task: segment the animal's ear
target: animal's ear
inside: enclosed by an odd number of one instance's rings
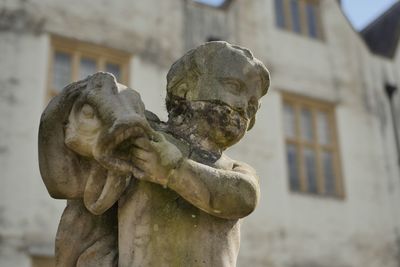
[[[42,114],[39,129],[38,142],[39,162],[39,166],[42,178],[50,195],[55,198],[70,199],[78,198],[82,197],[85,183],[85,176],[82,172],[86,172],[80,158],[72,151],[65,146],[64,139],[64,127],[67,123],[69,114],[74,103],[87,86],[88,78],[87,79],[68,85],[59,95],[52,99]]]
[[[126,175],[114,172],[106,169],[101,166],[96,162],[92,162],[90,171],[85,188],[84,192],[83,199],[85,206],[92,214],[97,215],[101,215],[115,204],[119,199],[124,191],[131,180],[131,175]]]

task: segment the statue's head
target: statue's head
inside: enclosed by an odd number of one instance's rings
[[[220,41],[206,43],[190,51],[173,64],[167,76],[167,95],[166,104],[171,120],[185,111],[181,107],[183,103],[192,103],[208,114],[210,127],[221,130],[216,134],[218,139],[223,139],[221,146],[227,147],[235,143],[254,125],[256,113],[259,107],[259,99],[266,94],[269,87],[270,79],[269,73],[263,63],[254,57],[250,51],[244,48],[232,45],[226,42]],[[219,115],[214,113],[221,113],[222,118],[218,119]],[[217,110],[210,110],[211,105]]]

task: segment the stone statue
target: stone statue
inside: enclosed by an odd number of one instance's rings
[[[260,98],[266,93],[269,86],[269,73],[263,64],[252,56],[249,50],[223,42],[210,42],[190,51],[173,64],[167,76],[167,95],[166,104],[169,115],[168,122],[161,122],[156,115],[146,110],[137,92],[118,83],[111,74],[101,72],[69,85],[51,101],[42,116],[39,132],[39,160],[42,177],[51,197],[67,199],[67,206],[62,216],[56,239],[56,266],[118,266],[125,267],[140,266],[144,267],[165,266],[235,266],[239,247],[239,219],[249,215],[256,207],[259,196],[258,178],[254,170],[247,164],[231,159],[223,154],[224,150],[239,141],[254,124]]]

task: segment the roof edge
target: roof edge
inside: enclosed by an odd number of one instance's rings
[[[388,15],[388,13],[392,12],[394,8],[398,5],[400,5],[400,1],[396,1],[396,2],[392,4],[389,8],[376,18],[372,21],[366,26],[361,30],[360,31],[361,34],[368,30],[376,24],[386,16]]]

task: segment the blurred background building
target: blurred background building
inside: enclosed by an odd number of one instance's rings
[[[37,146],[37,132],[41,113],[50,98],[59,92],[66,84],[99,70],[111,71],[120,81],[139,91],[148,109],[166,119],[164,104],[166,81],[165,76],[171,64],[188,50],[206,41],[223,40],[249,48],[271,70],[272,84],[259,112],[256,125],[241,142],[228,152],[233,158],[250,163],[258,172],[261,179],[262,196],[258,209],[242,222],[242,240],[238,266],[297,267],[400,267],[400,162],[399,158],[400,96],[397,88],[400,84],[400,6],[399,2],[359,33],[354,30],[342,11],[340,1],[330,0],[231,0],[214,7],[187,0],[108,1],[72,0],[1,0],[0,10],[0,267],[52,266],[54,239],[65,201],[50,199],[38,171]]]

